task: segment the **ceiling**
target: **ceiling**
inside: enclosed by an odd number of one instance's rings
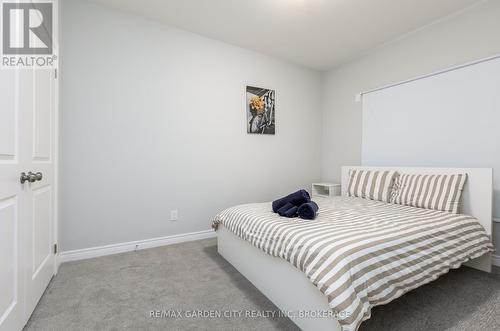
[[[99,3],[116,8],[231,44],[287,60],[316,70],[328,70],[363,54],[380,45],[450,14],[482,1],[483,0],[140,0],[93,0]]]

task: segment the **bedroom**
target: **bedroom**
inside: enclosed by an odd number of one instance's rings
[[[478,232],[466,235],[488,236],[495,247],[500,243],[500,161],[497,132],[500,76],[500,1],[454,0],[427,1],[363,0],[183,1],[49,0],[45,1],[3,1],[0,142],[0,294],[0,330],[220,329],[389,330],[491,330],[500,328],[500,258],[496,252],[465,252],[464,261],[450,262],[459,253],[437,249],[453,241],[452,232],[432,231],[426,239],[445,241],[434,245],[437,253],[447,256],[436,281],[404,288],[386,302],[372,302],[353,286],[360,301],[369,303],[358,323],[348,320],[353,311],[331,309],[334,301],[318,278],[329,271],[310,270],[299,258],[323,253],[299,251],[311,238],[301,238],[296,246],[266,253],[266,239],[286,240],[286,234],[263,231],[273,224],[304,225],[308,234],[322,222],[337,222],[348,240],[355,241],[362,232],[373,236],[390,224],[390,217],[371,214],[384,207],[384,213],[401,213],[397,208],[408,208],[418,214],[449,213],[452,220],[475,223]],[[433,175],[433,187],[448,186],[450,176],[466,174],[468,179],[449,183],[459,196],[446,205],[442,194],[410,202],[411,193],[396,198],[405,175]],[[268,221],[260,231],[245,236],[262,235],[263,250],[231,231],[222,215],[241,206],[256,206],[247,219]],[[319,207],[310,221],[297,217],[298,209],[287,218],[273,212],[271,202],[303,188]],[[366,179],[362,188],[348,190],[357,170],[391,171],[392,179],[380,195],[373,194],[379,182]],[[389,271],[380,282],[399,274],[379,262],[366,265]],[[356,222],[341,212],[352,208],[359,214]],[[25,65],[30,58],[38,59],[36,69]],[[358,201],[352,205],[338,205],[338,201]],[[363,220],[371,215],[375,223]]]

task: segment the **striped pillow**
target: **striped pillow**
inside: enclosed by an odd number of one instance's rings
[[[351,170],[349,174],[349,183],[347,192],[349,196],[358,197],[373,200],[377,200],[385,202],[389,202],[391,190],[395,179],[398,174],[394,171],[387,171],[379,170],[381,171],[369,170]]]
[[[467,174],[443,175],[431,175],[403,174],[396,179],[390,202],[392,203],[422,208],[451,212],[457,214],[460,212],[460,206],[463,189],[467,178]]]

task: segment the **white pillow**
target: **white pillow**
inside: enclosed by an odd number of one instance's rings
[[[349,183],[347,192],[349,196],[358,197],[372,200],[376,200],[385,202],[389,202],[392,187],[397,176],[396,171],[380,170],[350,170],[349,175]]]
[[[460,212],[461,197],[465,183],[467,179],[467,174],[441,175],[401,174],[396,180],[390,201],[393,203],[429,209],[451,212],[456,214]]]

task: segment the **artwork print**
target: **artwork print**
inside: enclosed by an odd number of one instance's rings
[[[250,86],[246,86],[246,96],[247,128],[247,133],[256,134],[268,134],[275,135],[275,91],[269,89]]]

